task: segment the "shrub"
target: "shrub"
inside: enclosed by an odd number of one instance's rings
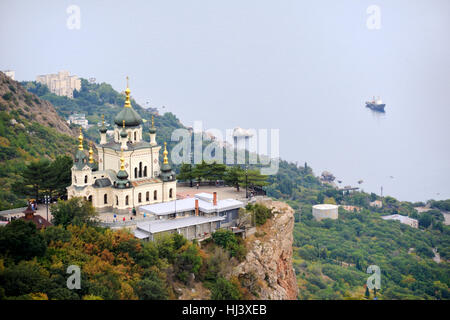
[[[241,299],[241,294],[236,284],[233,283],[225,278],[221,277],[220,276],[212,286],[211,284],[211,299],[214,300],[237,300]]]

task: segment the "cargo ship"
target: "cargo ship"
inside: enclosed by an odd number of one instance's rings
[[[376,100],[374,96],[372,101],[367,101],[365,106],[375,111],[384,112],[385,105],[380,98],[379,96]]]

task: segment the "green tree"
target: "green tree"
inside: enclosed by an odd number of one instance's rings
[[[30,259],[36,256],[42,256],[45,254],[47,247],[43,236],[38,232],[34,223],[32,222],[21,220],[15,220],[5,226],[0,228],[0,252],[12,257],[15,261],[26,260]]]
[[[429,227],[431,224],[433,219],[431,215],[426,212],[425,212],[421,214],[419,218],[419,226],[425,228],[425,229]]]
[[[189,274],[197,275],[202,265],[202,259],[199,254],[198,248],[195,244],[191,244],[188,248],[176,257],[174,266],[178,279],[187,283]]]
[[[32,196],[37,200],[39,197],[40,191],[48,187],[48,181],[51,180],[51,165],[49,160],[45,159],[42,159],[38,161],[34,161],[27,165],[21,173],[22,179],[13,185],[13,190],[18,193],[23,195]]]
[[[202,162],[198,164],[197,163],[192,172],[193,177],[199,182],[200,182],[203,180],[205,180],[208,175],[209,166],[208,165],[203,159]]]
[[[193,168],[191,164],[189,163],[182,163],[179,174],[177,176],[178,179],[182,181],[188,181],[192,182],[192,181],[195,177]]]
[[[96,223],[97,213],[95,209],[90,202],[86,201],[79,197],[75,197],[71,199],[66,201],[59,200],[57,204],[51,206],[51,211],[53,218],[52,222],[56,225],[61,225],[66,227],[70,224],[77,225],[84,225],[82,224],[92,225]]]
[[[220,164],[215,162],[215,161],[207,166],[209,166],[209,167],[207,179],[211,181],[222,180],[223,180],[225,175],[226,169],[227,168],[225,164]]]
[[[259,170],[248,170],[247,173],[247,184],[250,186],[264,186],[268,185],[267,178],[268,180],[268,175],[262,175]],[[246,186],[246,182],[244,178],[242,185],[244,187]]]
[[[237,191],[241,190],[240,189],[240,184],[242,184],[244,178],[244,170],[239,166],[232,166],[227,168],[224,178],[225,182],[229,185],[236,187]]]
[[[152,272],[144,278],[137,282],[135,286],[135,290],[140,300],[164,300],[168,299],[168,291],[164,280],[159,277],[156,272]]]
[[[59,198],[67,194],[67,190],[66,187],[71,185],[71,169],[73,165],[73,161],[71,157],[67,156],[59,156],[50,164],[49,173],[49,179],[44,185],[50,192],[54,190]]]
[[[238,285],[236,285],[225,278],[221,277],[219,277],[216,281],[211,287],[211,299],[214,300],[237,300],[241,299],[242,296],[237,286]]]

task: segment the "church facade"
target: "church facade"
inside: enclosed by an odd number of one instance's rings
[[[80,128],[79,143],[72,169],[72,184],[67,189],[69,199],[75,197],[82,197],[91,202],[98,212],[112,212],[120,214],[127,213],[133,208],[145,205],[176,200],[176,177],[168,161],[166,143],[164,145],[164,159],[160,165],[159,154],[161,148],[156,141],[156,131],[153,116],[150,131],[150,142],[144,141],[142,137],[143,130],[141,116],[131,107],[130,96],[130,90],[127,85],[125,92],[126,96],[124,107],[117,115],[114,120],[114,133],[112,138],[107,139],[106,130],[104,123],[100,129],[101,142],[95,146],[98,152],[98,164],[94,162],[92,144],[89,149],[89,157],[87,157],[83,149],[83,136]]]

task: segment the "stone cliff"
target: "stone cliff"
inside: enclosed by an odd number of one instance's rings
[[[292,262],[293,244],[294,210],[287,204],[283,202],[268,200],[258,200],[257,202],[271,208],[274,215],[263,225],[257,228],[256,232],[246,239],[247,254],[246,259],[233,269],[233,275],[250,283],[258,285],[251,286],[255,290],[249,290],[255,299],[282,300],[290,300],[297,299],[298,291],[297,282]]]

